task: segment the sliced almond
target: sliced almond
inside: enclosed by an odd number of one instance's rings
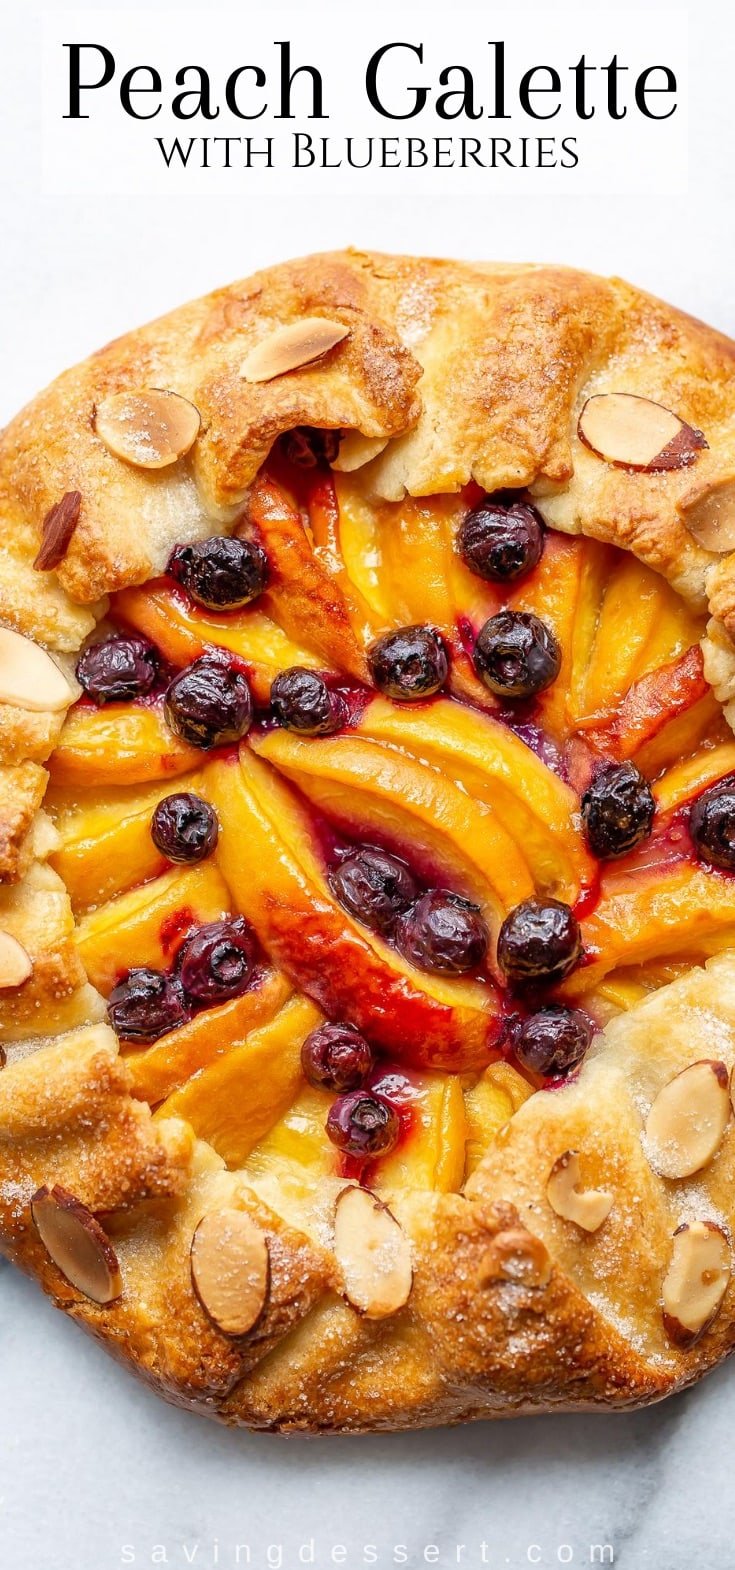
[[[673,1179],[687,1177],[699,1171],[711,1161],[720,1145],[730,1114],[727,1067],[719,1060],[699,1060],[680,1072],[662,1088],[651,1106],[645,1126],[647,1156],[652,1166],[662,1176]]]
[[[552,1208],[559,1217],[572,1222],[584,1230],[591,1233],[597,1230],[607,1218],[613,1203],[613,1197],[609,1192],[594,1190],[580,1190],[578,1186],[581,1178],[578,1152],[568,1150],[554,1162],[547,1184],[547,1197]]]
[[[520,1226],[499,1232],[492,1241],[482,1258],[478,1283],[481,1288],[487,1287],[499,1280],[508,1281],[528,1287],[542,1287],[548,1284],[552,1271],[550,1256],[543,1242]]]
[[[32,1218],[42,1242],[51,1259],[70,1284],[95,1303],[102,1305],[110,1303],[119,1297],[122,1291],[122,1281],[118,1259],[107,1235],[95,1217],[82,1203],[60,1186],[48,1187],[44,1185],[34,1196],[31,1202]]]
[[[334,1227],[334,1252],[342,1273],[344,1294],[351,1304],[369,1319],[381,1319],[394,1314],[407,1303],[412,1287],[413,1275],[409,1240],[391,1211],[368,1190],[349,1186],[338,1196]]]
[[[331,465],[337,472],[351,473],[366,465],[382,453],[388,444],[388,438],[368,438],[358,431],[349,431],[342,439],[337,456]]]
[[[731,1268],[731,1252],[729,1242],[723,1229],[712,1221],[700,1221],[682,1224],[674,1234],[671,1260],[662,1286],[662,1299],[664,1326],[670,1339],[683,1348],[692,1347],[711,1325],[719,1311],[730,1280]]]
[[[694,462],[699,452],[708,445],[702,432],[683,421],[675,413],[650,399],[627,393],[608,393],[593,396],[586,401],[579,416],[578,433],[580,440],[599,457],[613,466],[641,471],[656,472],[682,468]]]
[[[80,491],[69,491],[47,513],[43,521],[41,544],[33,565],[37,571],[50,571],[56,568],[65,557],[79,519],[82,498]]]
[[[4,930],[0,930],[0,990],[19,987],[30,977],[33,967],[32,961],[27,951],[15,937]]]
[[[731,477],[723,480],[707,489],[688,505],[681,505],[681,516],[686,527],[694,539],[706,550],[722,553],[735,550],[735,479]]]
[[[65,674],[51,656],[35,642],[6,627],[0,627],[0,701],[34,712],[58,712],[66,709],[76,696],[75,691]]]
[[[251,1331],[261,1316],[268,1296],[270,1270],[268,1244],[264,1234],[245,1211],[229,1208],[207,1214],[196,1229],[191,1247],[191,1269],[193,1285],[202,1307],[218,1329],[228,1336],[243,1336]]]
[[[98,404],[95,411],[95,431],[108,449],[117,457],[137,467],[156,470],[173,464],[190,450],[198,436],[201,422],[199,412],[191,402],[172,391],[150,388],[111,395]]]
[[[349,335],[350,328],[342,322],[322,317],[310,317],[277,328],[251,350],[241,366],[240,373],[247,382],[258,383],[267,381],[316,361]]]

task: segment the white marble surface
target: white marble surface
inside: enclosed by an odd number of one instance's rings
[[[178,1569],[235,1570],[235,1545],[249,1543],[255,1570],[299,1570],[299,1546],[315,1538],[315,1565],[339,1563],[361,1570],[364,1545],[377,1544],[380,1570],[395,1563],[506,1567],[590,1563],[590,1545],[610,1543],[623,1570],[722,1570],[733,1561],[732,1446],[729,1402],[735,1368],[721,1370],[693,1392],[649,1411],[617,1417],[557,1417],[408,1436],[312,1441],[231,1434],[164,1407],[42,1301],[34,1288],[0,1265],[0,1563],[9,1570],[117,1570],[131,1544],[137,1567],[164,1562]],[[705,0],[692,8],[691,192],[688,200],[507,199],[474,211],[463,201],[293,201],[252,210],[226,199],[85,201],[42,198],[38,190],[37,33],[33,7],[18,5],[4,24],[2,209],[7,225],[0,254],[0,420],[60,368],[125,328],[189,296],[286,255],[348,243],[391,249],[558,260],[626,275],[735,333],[732,264],[735,212],[731,158],[733,110],[729,76],[735,25],[724,6]],[[347,1558],[329,1556],[343,1542]]]

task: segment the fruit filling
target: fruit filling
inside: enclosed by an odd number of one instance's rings
[[[548,530],[535,500],[509,491],[376,501],[362,472],[337,473],[339,435],[302,429],[281,440],[255,484],[233,533],[174,547],[164,577],[113,596],[104,629],[79,657],[82,697],[70,712],[51,763],[50,807],[60,838],[52,859],[72,895],[81,961],[105,998],[139,1097],[163,1114],[177,1113],[278,1207],[308,1227],[346,1174],[386,1195],[401,1188],[460,1189],[494,1136],[528,1097],[575,1075],[603,1022],[735,937],[735,743],[702,671],[702,623],[652,571],[613,547]]]

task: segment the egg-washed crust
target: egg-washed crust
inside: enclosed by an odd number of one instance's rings
[[[574,1082],[524,1103],[461,1194],[405,1193],[392,1207],[411,1243],[415,1283],[406,1307],[385,1321],[367,1320],[346,1304],[329,1237],[311,1240],[283,1221],[181,1121],[156,1119],[131,1093],[129,1074],[76,954],[69,896],[47,863],[54,834],[41,809],[46,770],[63,717],[0,706],[0,927],[18,937],[35,962],[29,987],[0,1000],[0,1027],[13,1042],[0,1081],[0,1245],[54,1300],[169,1399],[232,1423],[320,1432],[408,1428],[540,1410],[638,1406],[689,1384],[729,1352],[735,1339],[735,1288],[730,1283],[718,1319],[690,1351],[677,1350],[664,1332],[659,1295],[676,1226],[704,1218],[732,1230],[735,1154],[733,1123],[709,1167],[693,1179],[670,1183],[655,1174],[644,1155],[642,1128],[651,1100],[678,1069],[703,1056],[735,1064],[735,955],[723,954],[662,989],[608,1026]],[[0,439],[0,620],[63,655],[73,655],[105,609],[105,595],[159,573],[174,540],[193,539],[233,524],[254,476],[280,433],[301,425],[356,431],[386,445],[368,468],[372,491],[388,499],[458,490],[472,477],[485,489],[529,488],[551,526],[619,544],[662,573],[695,606],[712,610],[706,673],[726,706],[735,696],[735,562],[697,546],[682,520],[691,501],[735,472],[735,347],[719,334],[628,286],[560,268],[471,265],[347,252],[285,264],[195,302],[113,343],[64,375],[14,420]],[[193,1293],[189,1254],[200,1217],[224,1205],[247,1209],[269,1240],[270,1288],[264,1313],[249,1336],[231,1339],[216,1329]],[[575,434],[578,411],[592,393],[624,390],[653,398],[705,433],[709,444],[693,467],[650,475],[611,468],[589,453]],[[144,386],[175,390],[197,405],[203,428],[190,456],[155,474],[116,460],[94,433],[94,407],[109,393]],[[102,1219],[120,1260],[125,1291],[117,1302],[98,1308],[70,1285],[48,1258],[30,1219],[30,1196],[41,1184],[59,1183]],[[326,316],[350,331],[322,360],[270,382],[250,383],[240,373],[249,351],[276,328],[307,316]],[[556,1215],[545,1197],[548,1174],[559,1154],[580,1153],[582,1185],[614,1195],[609,1219],[592,1235]],[[45,514],[69,491],[81,492],[81,512],[66,555],[53,573],[33,570]]]

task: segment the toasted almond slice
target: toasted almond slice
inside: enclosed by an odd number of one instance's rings
[[[218,1329],[227,1336],[243,1336],[252,1330],[263,1312],[269,1289],[269,1252],[266,1237],[245,1211],[229,1208],[208,1213],[200,1222],[194,1235],[191,1248],[191,1269],[193,1285],[202,1307]]]
[[[342,322],[323,317],[309,317],[277,328],[251,350],[241,366],[240,373],[245,380],[252,383],[265,382],[317,360],[348,336],[350,328]]]
[[[708,488],[689,505],[681,505],[681,516],[686,527],[694,539],[706,550],[724,553],[735,549],[735,478],[730,477]]]
[[[388,444],[388,438],[368,438],[358,431],[348,431],[340,443],[338,455],[331,465],[337,472],[351,473],[366,465],[382,453]]]
[[[381,1319],[394,1314],[407,1303],[412,1287],[413,1275],[409,1240],[391,1211],[368,1190],[358,1187],[348,1187],[338,1196],[334,1223],[334,1252],[342,1273],[344,1294],[352,1305],[368,1318]]]
[[[95,412],[95,428],[98,436],[115,456],[137,467],[156,470],[171,465],[188,452],[198,436],[201,422],[199,412],[189,400],[169,390],[147,388],[110,395],[97,405]]]
[[[662,1088],[651,1106],[645,1126],[647,1155],[652,1167],[662,1176],[673,1179],[687,1177],[699,1171],[711,1161],[720,1145],[730,1114],[727,1067],[723,1062],[716,1060],[699,1060],[680,1072]]]
[[[32,1218],[42,1242],[51,1259],[70,1284],[95,1303],[102,1305],[115,1301],[122,1293],[122,1281],[118,1259],[107,1235],[93,1214],[79,1201],[58,1184],[50,1188],[44,1185],[34,1196],[31,1202]]]
[[[0,990],[19,987],[30,977],[33,968],[32,961],[27,951],[15,937],[4,930],[0,930]]]
[[[656,472],[681,468],[693,463],[700,451],[708,445],[702,432],[691,426],[670,410],[648,398],[626,393],[608,393],[593,396],[586,401],[579,416],[578,433],[580,439],[590,450],[613,466],[641,471]]]
[[[552,1269],[549,1253],[544,1243],[521,1227],[505,1229],[496,1235],[483,1256],[480,1268],[479,1284],[481,1288],[488,1287],[498,1280],[509,1281],[528,1287],[542,1287],[547,1285],[551,1277]]]
[[[6,703],[35,712],[59,712],[67,708],[76,696],[74,688],[56,661],[35,642],[6,627],[0,627],[0,703]]]
[[[609,1192],[594,1190],[581,1191],[578,1187],[581,1178],[578,1152],[568,1150],[556,1160],[551,1170],[547,1184],[547,1197],[552,1208],[558,1216],[573,1223],[589,1233],[597,1231],[609,1214],[613,1203],[613,1197]]]
[[[662,1286],[662,1301],[664,1325],[669,1338],[683,1348],[692,1347],[711,1325],[720,1309],[730,1279],[731,1269],[731,1250],[725,1231],[714,1222],[701,1220],[681,1225],[674,1234],[671,1260]]]
[[[71,491],[64,494],[60,501],[50,508],[43,521],[41,545],[32,566],[39,571],[50,571],[56,568],[65,557],[79,519],[82,497],[80,491]]]

